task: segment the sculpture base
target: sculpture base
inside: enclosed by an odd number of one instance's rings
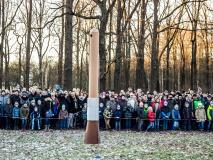
[[[99,132],[99,121],[87,121],[87,125],[85,135],[84,143],[87,144],[98,144],[100,143]]]

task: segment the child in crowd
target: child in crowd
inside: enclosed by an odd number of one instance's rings
[[[60,108],[62,108],[59,113],[60,125],[60,129],[66,129],[67,127],[67,122],[66,124],[67,121],[68,113],[64,104],[62,104],[62,107]]]
[[[38,109],[39,108],[35,107],[33,112],[32,112],[30,116],[31,122],[31,129],[34,130],[38,129],[39,131],[41,129],[40,124],[40,112],[39,114]]]
[[[191,103],[188,101],[187,100],[184,104],[183,112],[184,124],[184,130],[186,131],[190,131],[191,130],[191,126],[192,114],[192,103]]]
[[[11,103],[11,101],[9,97],[6,104],[6,105],[4,109],[5,123],[6,127],[5,125],[5,129],[11,129],[11,120],[13,107]]]
[[[130,103],[128,102],[127,101],[127,105],[124,109],[125,124],[125,129],[130,130],[131,128],[132,117],[133,109]]]
[[[45,115],[45,131],[49,131],[50,127],[50,117],[51,119],[54,115],[50,107],[46,112]]]
[[[99,105],[99,125],[101,129],[104,129],[105,127],[104,116],[103,115],[105,108],[104,103],[101,102]]]
[[[195,116],[197,120],[198,124],[198,128],[202,131],[204,130],[204,124],[206,120],[206,113],[204,107],[202,103],[198,103],[198,107],[195,112]]]
[[[180,119],[181,119],[179,110],[179,106],[176,104],[174,107],[174,109],[172,111],[173,127],[173,130],[179,129],[179,123]]]
[[[16,102],[14,104],[12,115],[14,123],[14,129],[17,130],[18,130],[19,121],[20,115],[20,111],[19,104],[20,103]]]
[[[20,115],[22,122],[22,129],[23,131],[26,130],[27,123],[27,119],[29,115],[29,108],[27,103],[23,104],[23,105],[20,110]]]
[[[117,131],[121,130],[121,108],[119,104],[118,103],[116,111],[114,112],[115,122],[115,128]]]
[[[158,132],[160,128],[161,111],[160,108],[159,100],[158,102],[156,102],[154,106],[155,120],[155,128]]]
[[[153,108],[151,107],[149,107],[148,110],[148,115],[147,115],[149,122],[149,126],[148,126],[146,131],[148,131],[150,129],[154,129],[155,113],[153,112]]]
[[[137,107],[137,120],[138,126],[137,127],[138,131],[144,130],[143,129],[144,115],[144,103],[142,101],[138,104],[140,105]]]
[[[170,116],[171,112],[170,111],[170,107],[169,109],[168,102],[166,101],[164,101],[164,105],[161,110],[161,116],[163,120],[163,129],[166,130],[168,129],[168,123]]]
[[[106,130],[111,129],[110,122],[110,120],[112,116],[112,111],[109,105],[107,105],[106,109],[105,109],[103,114],[104,116]]]
[[[84,103],[84,107],[82,109],[82,113],[83,125],[85,129],[87,122],[87,103]]]

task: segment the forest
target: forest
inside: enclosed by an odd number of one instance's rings
[[[201,88],[207,92],[213,92],[213,0],[0,0],[0,88],[5,88],[10,89],[18,85],[26,87],[28,90],[30,86],[36,85],[42,88],[52,88],[56,84],[61,85],[64,89],[69,90],[73,88],[88,89],[88,66],[89,44],[89,33],[92,28],[98,28],[100,33],[99,53],[100,59],[100,90],[113,90],[118,91],[129,87],[152,91],[175,90],[184,90]]]

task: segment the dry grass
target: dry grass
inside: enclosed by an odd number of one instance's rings
[[[101,140],[101,144],[96,146],[86,145],[83,142],[84,131],[80,130],[70,131],[60,131],[46,132],[42,131],[36,132],[28,131],[24,132],[18,131],[6,131],[0,130],[0,159],[66,159],[72,159],[76,160],[81,159],[94,159],[95,155],[100,155],[103,160],[112,159],[114,160],[119,159],[123,160],[150,159],[176,159],[180,160],[191,159],[198,159],[202,160],[207,159],[213,159],[213,133],[203,132],[146,132],[148,133],[140,132],[128,132],[124,131],[118,132],[114,131],[110,132],[104,131],[100,132]]]

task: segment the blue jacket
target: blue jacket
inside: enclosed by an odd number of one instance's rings
[[[0,96],[0,116],[3,116],[4,112],[4,109],[6,106],[8,98],[8,96]]]
[[[20,116],[20,108],[18,107],[13,107],[13,111],[12,114],[13,118],[19,118]]]
[[[3,107],[7,104],[7,101],[9,97],[5,95],[6,96],[0,96],[0,101]]]
[[[181,119],[179,110],[173,109],[172,112],[172,118],[175,120],[180,120]]]
[[[114,116],[116,120],[119,120],[121,117],[121,110],[117,110],[114,112]]]

